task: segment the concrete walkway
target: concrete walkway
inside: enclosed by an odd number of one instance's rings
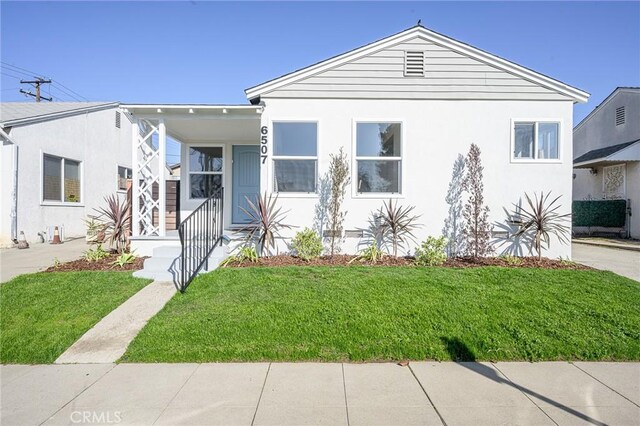
[[[20,250],[15,248],[0,249],[0,282],[4,283],[19,275],[41,271],[53,265],[56,259],[62,262],[66,262],[80,258],[84,252],[90,248],[84,239],[80,239],[70,240],[58,245],[52,245],[48,243],[32,243],[29,249]]]
[[[320,424],[337,425],[397,425],[420,424],[473,425],[494,424],[551,425],[595,424],[634,425],[640,424],[640,363],[573,363],[559,362],[537,363],[460,363],[414,362],[405,367],[394,364],[247,363],[243,364],[119,364],[24,366],[0,366],[1,392],[1,425],[104,423],[119,424],[254,425]]]
[[[615,273],[635,280],[640,282],[640,252],[604,247],[572,243],[572,256],[573,260],[579,263],[599,269],[611,271]]]
[[[129,344],[152,317],[159,312],[177,291],[173,283],[155,281],[145,287],[105,317],[86,333],[60,356],[54,363],[60,364],[71,363],[109,363],[116,362],[125,352]]]

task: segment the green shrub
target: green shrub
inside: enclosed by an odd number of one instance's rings
[[[518,266],[522,264],[524,260],[520,257],[512,255],[506,254],[499,257],[508,265],[511,266]]]
[[[384,252],[373,242],[371,245],[364,249],[360,251],[359,255],[348,262],[351,263],[357,260],[358,261],[373,263],[377,262],[379,260],[384,256]]]
[[[291,245],[292,248],[298,257],[307,261],[318,258],[321,254],[323,249],[323,245],[320,236],[313,230],[306,228],[302,231],[297,233],[294,238]]]
[[[245,245],[239,250],[237,254],[228,257],[221,262],[219,266],[224,267],[234,263],[241,264],[245,262],[256,263],[259,257],[255,248],[249,245]]]
[[[91,249],[87,250],[84,254],[84,259],[88,261],[88,262],[92,262],[100,260],[109,256],[109,252],[104,250],[100,244],[94,249]]]
[[[447,243],[446,237],[442,236],[438,238],[430,236],[416,249],[415,263],[421,266],[440,266],[445,262],[446,258],[445,248]]]
[[[135,254],[131,252],[122,252],[112,263],[112,265],[121,267],[122,268],[126,265],[134,262],[136,258]]]

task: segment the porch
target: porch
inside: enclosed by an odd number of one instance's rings
[[[133,123],[132,140],[133,151],[132,192],[132,247],[139,255],[151,256],[154,248],[160,246],[180,246],[178,231],[167,225],[167,192],[164,183],[170,178],[167,157],[177,161],[170,169],[179,171],[179,217],[184,220],[218,189],[224,188],[222,203],[222,229],[229,230],[247,223],[248,218],[241,208],[246,206],[245,196],[251,197],[260,192],[259,133],[263,108],[259,106],[243,105],[136,105],[122,105],[130,115]]]
[[[260,148],[259,141],[262,107],[242,105],[124,105],[132,120],[132,224],[131,247],[139,256],[150,256],[139,276],[173,282],[182,290],[199,271],[215,266],[227,253],[222,245],[223,236],[233,235],[234,229],[245,226],[250,219],[242,208],[247,207],[246,199],[255,197],[260,191]],[[179,178],[179,198],[177,203],[180,222],[173,225],[170,220],[176,212],[168,213],[166,181],[171,173],[173,181]],[[167,158],[175,159],[170,167]]]

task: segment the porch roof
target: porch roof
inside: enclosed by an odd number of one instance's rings
[[[163,120],[165,124],[168,135],[180,142],[189,143],[195,142],[250,141],[256,140],[258,134],[263,107],[254,105],[225,105],[203,104],[124,104],[120,106],[136,118],[156,120]]]
[[[574,160],[574,168],[591,168],[606,165],[609,163],[615,163],[635,161],[640,161],[640,139],[608,147],[592,150],[582,155]]]

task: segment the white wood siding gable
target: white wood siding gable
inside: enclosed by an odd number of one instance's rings
[[[260,97],[270,98],[419,99],[476,99],[499,100],[571,100],[585,103],[589,95],[585,92],[465,44],[420,27],[414,27],[408,30],[257,86],[246,90],[249,99],[254,100]],[[421,54],[424,59],[423,67],[419,67]]]

